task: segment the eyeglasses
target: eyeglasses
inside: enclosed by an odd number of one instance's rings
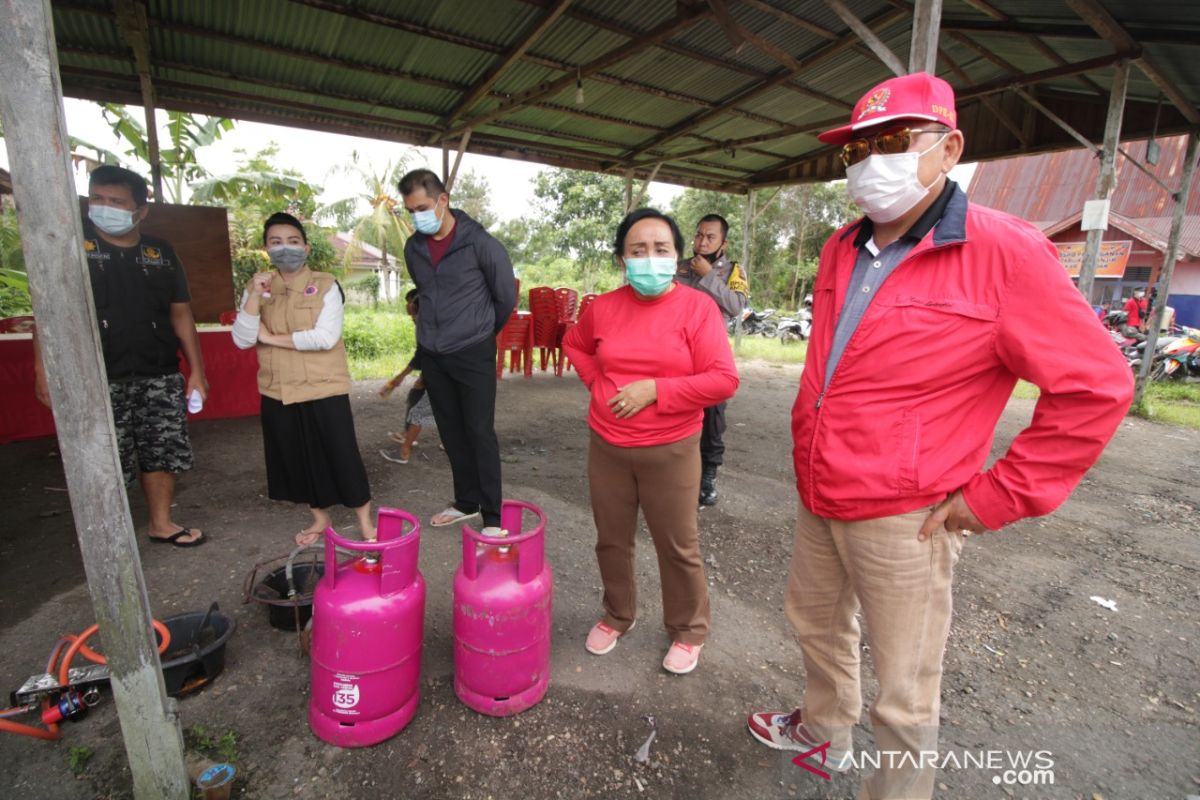
[[[840,156],[846,168],[866,159],[871,153],[873,148],[883,155],[891,155],[903,153],[909,150],[913,136],[923,133],[932,133],[945,134],[950,132],[948,128],[933,128],[929,129],[911,128],[902,128],[873,136],[852,140],[843,146]]]

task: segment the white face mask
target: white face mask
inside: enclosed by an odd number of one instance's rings
[[[869,219],[877,223],[886,223],[896,220],[910,210],[926,196],[930,187],[923,186],[918,177],[919,162],[921,157],[938,146],[949,134],[943,134],[932,146],[924,151],[888,155],[873,154],[863,161],[846,168],[848,194]]]

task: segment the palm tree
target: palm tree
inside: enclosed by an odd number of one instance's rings
[[[336,201],[318,209],[316,216],[333,220],[340,229],[349,228],[351,239],[343,257],[346,270],[362,252],[361,245],[365,243],[378,247],[381,252],[379,272],[383,273],[390,268],[388,254],[400,254],[413,229],[407,215],[403,214],[403,205],[396,195],[399,180],[409,169],[410,162],[416,155],[416,150],[410,148],[397,161],[388,163],[382,171],[376,171],[371,165],[362,163],[358,151],[353,152],[349,163],[332,169],[331,174],[344,174],[357,178],[364,189],[357,194]],[[358,212],[364,203],[371,209],[366,215],[358,216]]]
[[[184,112],[166,111],[169,148],[160,147],[159,158],[166,197],[176,203],[184,202],[184,188],[192,183],[211,178],[209,172],[199,164],[197,150],[213,143],[234,127],[234,121],[226,118],[201,116]],[[115,134],[130,146],[124,154],[150,165],[149,145],[145,125],[125,107],[107,102],[102,105],[103,115]]]

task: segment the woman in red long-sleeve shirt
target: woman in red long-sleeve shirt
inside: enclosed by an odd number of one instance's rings
[[[681,675],[693,671],[710,628],[711,610],[698,542],[697,509],[700,470],[698,445],[704,409],[730,398],[737,389],[738,379],[720,311],[709,296],[672,281],[684,241],[675,221],[654,209],[640,209],[628,214],[617,229],[615,255],[629,284],[598,297],[564,339],[563,349],[591,394],[588,417],[591,432],[588,463],[590,495],[597,532],[596,552],[604,588],[604,618],[589,631],[585,647],[596,656],[611,652],[620,637],[634,626],[636,615],[634,545],[638,508],[643,512],[658,555],[665,625],[672,641],[662,666]]]

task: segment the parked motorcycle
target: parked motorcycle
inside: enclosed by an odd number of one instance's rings
[[[777,323],[770,318],[776,313],[774,308],[763,309],[762,311],[754,311],[747,307],[742,314],[742,335],[760,335],[768,337],[775,337],[777,329]],[[736,323],[732,320],[726,324],[728,329],[732,335]]]
[[[796,317],[782,317],[778,325],[777,335],[781,343],[785,344],[794,340],[805,341],[811,335],[812,321],[811,312],[805,308],[801,308]]]

